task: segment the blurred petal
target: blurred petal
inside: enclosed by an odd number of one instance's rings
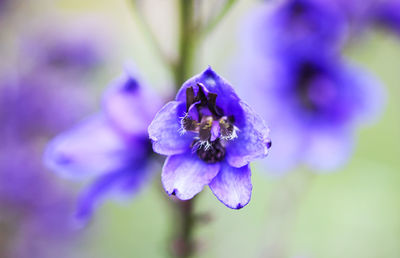
[[[268,153],[268,158],[264,159],[259,162],[263,167],[259,169],[275,176],[279,176],[283,175],[287,173],[297,165],[301,160],[301,154],[308,145],[307,140],[304,135],[304,129],[298,127],[295,122],[291,122],[291,126],[280,126],[280,124],[275,124],[275,126],[271,126],[271,137],[273,140],[273,146],[269,154]],[[289,122],[285,122],[279,121],[284,125],[290,124]]]
[[[217,174],[220,168],[220,163],[208,164],[198,158],[196,154],[190,152],[185,154],[169,156],[165,162],[162,173],[162,181],[164,188],[169,195],[173,194],[182,200],[187,200],[192,198],[203,189],[204,185],[208,185]]]
[[[354,140],[352,133],[348,132],[337,131],[329,130],[319,130],[310,133],[309,142],[306,149],[304,149],[305,153],[305,161],[311,168],[316,170],[317,173],[320,169],[322,173],[327,171],[334,170],[345,164],[348,160],[353,150]]]
[[[181,124],[179,117],[183,118],[185,110],[185,104],[177,101],[172,101],[168,103],[158,112],[148,128],[149,136],[153,143],[153,147],[154,151],[160,154],[167,155],[173,155],[182,153],[189,150],[191,144],[193,140],[193,134],[190,132],[186,132],[184,135],[180,134]]]
[[[239,209],[247,205],[251,198],[252,187],[251,180],[251,172],[249,164],[239,168],[232,167],[226,163],[222,163],[220,172],[218,174],[212,181],[209,185],[211,190],[218,199],[219,200],[228,207],[234,209]]]
[[[147,129],[152,119],[161,106],[161,101],[158,95],[149,91],[149,89],[143,87],[135,76],[127,72],[115,81],[105,94],[103,102],[104,111],[107,115],[109,119],[113,121],[118,127],[126,133],[136,135],[142,135],[147,134]]]
[[[377,121],[383,109],[385,100],[385,94],[384,89],[378,79],[366,70],[361,68],[354,65],[346,65],[347,73],[345,73],[347,84],[351,86],[352,94],[350,97],[356,111],[356,121],[368,123],[372,124],[372,123]]]
[[[95,115],[75,128],[60,135],[53,140],[48,146],[45,153],[45,161],[52,169],[61,174],[68,177],[80,177],[92,174],[101,174],[117,170],[125,165],[129,159],[131,154],[128,150],[127,144],[104,117],[103,115]]]
[[[266,156],[271,145],[271,142],[269,138],[269,130],[264,121],[244,102],[240,100],[240,105],[244,111],[245,117],[245,124],[238,133],[238,138],[228,143],[227,150],[227,154],[226,158],[228,162],[231,166],[237,167],[241,167],[248,164],[248,163],[257,158],[262,158]]]
[[[141,187],[148,177],[149,175],[148,171],[143,167],[141,168],[132,168],[126,169],[119,171],[106,174],[101,176],[91,185],[89,187],[81,196],[78,204],[78,208],[76,216],[79,220],[86,221],[90,218],[95,210],[105,198],[108,195],[113,193],[124,194],[135,194],[139,191]]]

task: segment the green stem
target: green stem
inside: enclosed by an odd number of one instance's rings
[[[225,4],[219,12],[219,13],[212,18],[203,28],[201,37],[204,37],[211,33],[217,26],[220,22],[226,15],[229,12],[236,2],[239,2],[236,0],[227,0]]]
[[[196,47],[197,47],[197,29],[194,19],[195,0],[179,0],[179,27],[178,56],[173,67],[175,88],[178,90],[184,81],[188,79],[193,74],[193,65]],[[174,251],[174,257],[187,258],[192,256],[195,248],[193,233],[196,221],[194,210],[194,199],[184,201],[177,201],[179,216],[178,214],[179,231],[175,240]]]
[[[179,4],[179,24],[178,55],[173,67],[175,88],[178,90],[184,82],[187,79],[192,76],[196,49],[202,36],[205,35],[202,31],[199,31],[199,27],[194,18],[195,16],[195,0],[178,0]],[[177,237],[174,242],[173,251],[174,257],[187,258],[192,256],[195,251],[195,240],[193,236],[195,225],[198,222],[194,213],[194,199],[186,201],[177,201],[179,222]],[[207,28],[210,32],[224,16],[236,0],[228,0],[227,4],[215,19],[211,22]]]
[[[184,81],[190,77],[192,73],[193,67],[194,56],[197,43],[197,28],[193,19],[194,15],[194,0],[179,0],[179,32],[178,53],[178,57],[174,66],[174,77],[175,85],[176,89],[179,89]]]
[[[178,201],[177,205],[179,213],[179,232],[175,244],[174,257],[185,258],[191,257],[194,253],[195,249],[195,243],[193,235],[196,222],[196,219],[194,213],[194,199],[186,201]]]

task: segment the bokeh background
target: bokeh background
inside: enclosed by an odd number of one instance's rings
[[[98,109],[102,92],[111,80],[121,73],[123,65],[127,62],[133,62],[145,80],[166,98],[174,94],[172,77],[157,56],[130,5],[128,0],[61,0],[11,1],[3,0],[0,6],[0,56],[1,94],[0,127],[4,129],[0,174],[13,174],[13,179],[0,177],[0,191],[16,183],[17,190],[35,188],[38,180],[24,176],[28,169],[20,164],[32,165],[42,181],[52,185],[52,191],[39,193],[48,197],[38,198],[35,191],[32,200],[17,201],[14,192],[0,207],[0,257],[8,258],[10,251],[5,250],[25,248],[24,252],[13,251],[15,257],[23,257],[26,253],[33,257],[48,257],[38,251],[42,247],[50,257],[166,257],[170,237],[176,217],[160,184],[159,175],[135,198],[118,201],[107,201],[98,209],[88,225],[64,232],[62,237],[48,237],[31,246],[20,240],[25,234],[33,243],[43,233],[37,230],[27,234],[26,211],[18,206],[26,207],[59,194],[63,197],[56,200],[65,206],[57,213],[60,219],[48,227],[52,229],[60,228],[72,216],[77,194],[84,183],[66,181],[55,176],[41,162],[42,152],[49,139],[80,121]],[[379,30],[370,30],[344,51],[345,55],[367,67],[384,85],[386,100],[382,115],[376,123],[359,131],[354,155],[343,168],[333,173],[316,175],[304,168],[282,177],[267,176],[254,165],[252,202],[242,210],[230,210],[218,202],[208,188],[196,198],[196,210],[207,215],[208,220],[196,228],[196,238],[200,240],[198,257],[363,257],[400,257],[400,136],[400,86],[400,38]],[[232,64],[239,48],[238,37],[243,20],[259,3],[255,1],[240,1],[203,43],[196,60],[196,71],[202,71],[208,64],[229,80],[232,70]],[[172,1],[146,0],[144,16],[149,20],[156,36],[167,52],[174,54],[176,13]],[[61,44],[63,39],[93,46],[93,53],[83,60],[80,54],[76,65],[73,57],[69,60],[46,59],[45,55]],[[17,91],[7,96],[10,82],[19,85]],[[13,162],[25,151],[30,153],[18,159],[18,167],[4,165]],[[209,7],[198,11],[206,14],[214,3],[206,1]],[[26,183],[17,185],[22,179]],[[52,211],[55,205],[48,205]],[[50,60],[47,64],[40,60]]]

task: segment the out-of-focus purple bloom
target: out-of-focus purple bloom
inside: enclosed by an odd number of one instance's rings
[[[274,140],[274,148],[266,165],[270,171],[278,174],[283,173],[299,165],[305,164],[318,171],[326,171],[335,169],[344,163],[350,156],[353,146],[355,130],[360,123],[376,117],[382,99],[379,84],[372,76],[340,56],[340,41],[346,35],[348,19],[337,8],[340,0],[331,1],[307,0],[288,0],[272,12],[261,11],[250,20],[248,38],[244,40],[242,56],[238,61],[237,84],[243,87],[238,89],[252,102],[255,108],[265,120],[269,121],[272,131],[271,136]],[[258,48],[248,41],[259,42]]]
[[[110,45],[110,40],[104,41],[105,36],[98,33],[97,26],[85,21],[81,21],[80,24],[69,23],[58,26],[43,26],[31,30],[34,32],[28,33],[20,38],[20,44],[21,52],[24,56],[24,63],[28,66],[36,73],[43,73],[43,70],[46,70],[48,75],[62,77],[66,77],[67,81],[71,78],[77,78],[84,79],[86,75],[93,73],[103,62],[106,56],[107,50],[104,46],[106,41]],[[62,34],[59,33],[62,29]],[[87,34],[90,30],[90,35]]]
[[[350,1],[344,0],[334,0],[343,11],[347,18],[349,23],[352,28],[352,32],[357,35],[361,32],[365,32],[368,28],[375,27],[382,28],[400,35],[400,1],[396,0],[354,0]]]
[[[127,72],[113,83],[104,95],[102,112],[91,117],[74,128],[58,136],[49,144],[45,155],[45,159],[48,165],[57,172],[64,176],[76,178],[91,176],[96,178],[93,183],[81,197],[78,212],[78,218],[87,219],[92,213],[94,208],[105,194],[116,193],[136,193],[147,180],[154,165],[153,154],[147,132],[147,128],[153,116],[161,105],[159,98],[140,84],[136,77]]]
[[[68,257],[67,251],[63,256],[59,252],[70,246],[75,230],[73,223],[70,219],[73,213],[72,197],[70,192],[56,184],[48,175],[42,165],[41,152],[41,141],[76,118],[80,105],[77,97],[72,101],[66,101],[69,92],[59,83],[52,82],[36,76],[26,74],[25,76],[9,76],[0,79],[0,135],[2,142],[0,149],[0,257],[7,257]]]
[[[71,249],[71,245],[76,234],[76,226],[72,219],[74,210],[73,201],[73,193],[65,189],[55,181],[42,165],[43,142],[50,136],[64,129],[79,117],[87,110],[87,103],[83,104],[82,98],[86,97],[83,87],[75,87],[88,84],[82,77],[99,65],[92,62],[82,62],[82,58],[87,61],[84,52],[95,53],[96,43],[93,39],[82,41],[76,41],[69,32],[63,30],[63,35],[54,33],[49,38],[47,34],[41,34],[40,40],[33,40],[33,37],[26,37],[24,43],[29,45],[29,51],[19,51],[17,63],[10,70],[2,69],[0,77],[0,135],[2,142],[0,149],[0,257],[36,258],[59,257],[71,257],[67,249]],[[47,62],[47,56],[57,55],[60,59],[66,58],[68,65],[61,68],[56,62]],[[5,54],[4,67],[12,63]],[[57,41],[56,47],[50,47],[49,41]]]
[[[375,22],[377,25],[395,33],[399,36],[400,36],[400,1],[398,0],[389,0],[379,4],[376,8],[373,9],[373,18]]]
[[[381,94],[378,82],[366,72],[335,55],[328,55],[322,52],[306,51],[297,51],[292,49],[287,51],[285,55],[280,55],[274,57],[242,60],[241,83],[245,85],[252,85],[253,89],[243,89],[251,100],[255,107],[270,124],[274,141],[274,149],[271,154],[268,165],[275,172],[285,172],[297,165],[304,163],[317,170],[323,171],[335,169],[347,160],[352,149],[354,138],[354,132],[358,124],[376,117],[381,101]]]
[[[340,47],[347,34],[347,25],[345,17],[334,1],[318,0],[289,0],[276,3],[267,3],[258,10],[252,12],[247,25],[243,31],[241,36],[247,43],[248,47],[254,48],[261,52],[269,51],[274,53],[284,51],[288,48],[301,46],[305,48],[315,47],[317,45],[319,50]]]
[[[51,35],[46,35],[50,38],[43,42],[41,48],[31,52],[33,59],[41,66],[56,70],[61,70],[64,72],[72,70],[74,71],[85,72],[89,71],[94,68],[100,63],[98,50],[93,47],[91,40],[84,38],[71,38],[68,34],[66,38],[61,38],[59,34],[55,37],[51,37]]]
[[[39,152],[27,141],[19,142],[14,139],[6,138],[2,135],[3,142],[0,148],[0,250],[0,257],[16,257],[21,258],[36,257],[40,258],[51,257],[67,257],[69,253],[64,250],[73,240],[75,229],[71,216],[73,212],[71,193],[62,188],[50,180],[42,166]],[[59,254],[64,252],[64,256]]]
[[[250,200],[252,191],[251,174],[249,163],[256,158],[261,158],[266,156],[271,145],[269,138],[269,130],[262,119],[244,102],[238,97],[231,86],[226,80],[219,76],[210,67],[202,73],[186,81],[178,92],[175,100],[168,103],[158,112],[148,129],[154,151],[160,154],[168,156],[165,162],[162,173],[162,181],[164,188],[169,195],[175,195],[182,200],[187,200],[192,198],[204,188],[205,184],[209,186],[216,197],[229,208],[239,209],[247,205]]]
[[[0,121],[2,125],[0,129],[0,133],[11,137],[15,137],[21,140],[31,139],[45,135],[51,135],[63,129],[77,119],[83,110],[87,109],[86,105],[81,101],[84,96],[83,91],[73,87],[67,87],[68,82],[59,82],[56,77],[47,76],[46,70],[43,70],[44,74],[27,74],[19,76],[11,76],[1,79],[0,84],[1,91],[0,96]],[[72,79],[70,83],[76,83]]]

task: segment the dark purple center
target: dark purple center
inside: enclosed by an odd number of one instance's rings
[[[181,119],[182,131],[188,131],[197,133],[198,137],[195,137],[191,147],[195,150],[200,159],[208,163],[215,163],[224,159],[225,155],[225,146],[227,141],[236,138],[238,129],[234,125],[234,118],[230,117],[224,116],[223,111],[216,104],[217,94],[209,92],[202,83],[198,83],[198,93],[195,95],[193,86],[186,89],[186,115]]]
[[[298,78],[296,84],[296,92],[301,104],[306,110],[314,112],[318,112],[328,107],[333,104],[336,99],[337,95],[337,91],[335,82],[326,73],[322,68],[315,65],[311,63],[307,63],[302,64],[298,73]]]

